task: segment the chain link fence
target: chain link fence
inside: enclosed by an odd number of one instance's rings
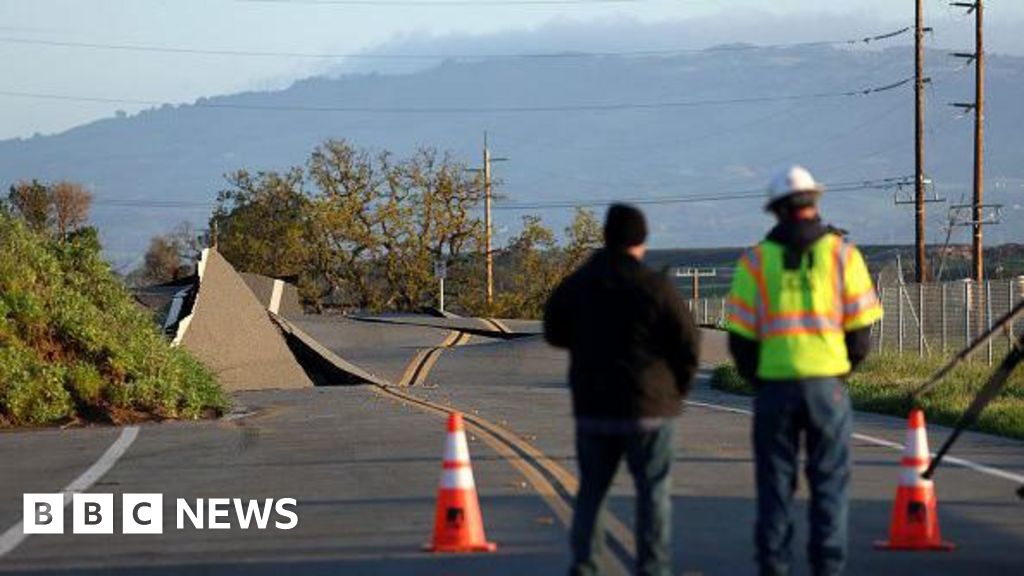
[[[964,348],[987,330],[1024,298],[1024,277],[1010,280],[996,280],[979,283],[963,281],[935,284],[912,284],[883,286],[877,290],[885,311],[885,319],[872,329],[872,342],[878,351],[889,350],[902,354],[916,354],[920,356],[954,353]],[[1003,333],[995,336],[975,356],[990,363],[1007,353],[1016,335],[1024,329],[1024,319],[1007,326]]]
[[[1024,300],[1024,276],[1009,280],[992,280],[980,284],[967,280],[943,283],[883,285],[877,289],[885,314],[883,321],[872,327],[872,345],[875,350],[923,356],[952,354],[962,349],[987,330],[1018,303]],[[688,305],[697,323],[707,327],[724,327],[726,311],[724,297],[688,299]],[[995,336],[974,357],[992,363],[1007,353],[1016,335],[1024,333],[1024,317],[1006,327],[1003,333]]]

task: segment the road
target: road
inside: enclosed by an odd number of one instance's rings
[[[561,574],[567,565],[566,528],[576,478],[569,401],[564,382],[567,358],[535,336],[513,339],[484,336],[488,323],[403,316],[368,319],[301,317],[292,321],[325,347],[376,376],[402,387],[348,386],[235,394],[235,414],[218,421],[142,425],[123,454],[88,492],[165,493],[165,532],[161,535],[30,535],[0,557],[0,572],[48,574]],[[948,466],[937,477],[943,533],[960,547],[953,553],[912,554],[875,551],[871,542],[885,536],[898,470],[899,452],[890,444],[902,442],[904,422],[893,418],[858,414],[851,531],[850,573],[901,574],[918,571],[936,574],[1024,572],[1024,504],[1012,494],[1018,485],[1005,476],[1024,476],[1024,443],[968,433],[954,455],[995,470]],[[673,496],[676,574],[752,574],[753,477],[749,446],[749,400],[709,390],[705,371],[678,424]],[[124,432],[108,427],[0,433],[0,532],[0,553],[20,518],[22,492],[59,492],[88,470]],[[421,551],[430,536],[444,434],[443,408],[466,412],[475,474],[489,538],[499,543],[498,553],[483,555],[436,556]],[[173,499],[202,497],[297,498],[299,525],[290,531],[175,529]],[[630,478],[622,471],[611,493],[609,574],[626,574],[632,558]],[[708,367],[725,356],[722,336],[707,332],[704,361]],[[947,432],[932,426],[930,440],[935,448]],[[504,324],[513,331],[536,331],[529,323]]]

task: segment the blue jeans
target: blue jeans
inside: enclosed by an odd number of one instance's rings
[[[814,575],[833,575],[842,573],[847,551],[848,493],[850,478],[850,455],[849,442],[852,430],[852,417],[849,398],[843,381],[836,377],[783,382],[773,381],[757,383],[753,432],[758,500],[755,539],[761,575],[788,575],[792,563],[793,515],[793,498],[797,483],[797,468],[801,434],[807,443],[805,472],[810,490],[808,558]]]
[[[569,574],[581,576],[599,574],[597,560],[603,552],[605,536],[602,519],[605,498],[623,455],[633,478],[637,493],[636,510],[637,573],[641,575],[668,576],[671,572],[671,544],[670,539],[671,517],[671,481],[670,470],[673,457],[672,441],[674,424],[670,421],[654,429],[623,434],[601,434],[577,429],[576,442],[580,473],[580,480],[571,532],[573,564]]]

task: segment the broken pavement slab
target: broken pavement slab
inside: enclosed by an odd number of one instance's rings
[[[313,383],[289,349],[283,336],[269,317],[267,311],[234,268],[214,249],[203,250],[198,270],[198,290],[192,312],[181,321],[175,341],[193,354],[215,373],[225,391],[304,388],[312,387]]]

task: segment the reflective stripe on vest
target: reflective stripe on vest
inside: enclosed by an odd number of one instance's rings
[[[844,326],[847,304],[854,310],[861,306],[861,301],[845,299],[846,273],[853,249],[837,235],[827,234],[810,246],[802,256],[799,269],[785,270],[785,246],[766,240],[747,259],[748,270],[758,286],[754,330],[761,342],[758,376],[765,379],[794,379],[843,375],[850,370],[845,343]],[[749,312],[737,304],[731,308],[737,318],[749,318]]]
[[[756,299],[756,310],[751,309],[738,300],[732,299],[728,302],[730,312],[751,325],[762,340],[775,336],[796,333],[810,333],[830,331],[842,331],[843,315],[843,294],[845,290],[845,265],[849,256],[849,246],[839,238],[829,235],[835,238],[832,250],[831,284],[832,290],[832,306],[827,310],[817,311],[813,310],[777,311],[778,302],[772,302],[767,285],[761,246],[751,251],[751,257],[745,260],[748,270],[758,286],[758,295]],[[801,263],[801,274],[809,274],[803,268]]]

